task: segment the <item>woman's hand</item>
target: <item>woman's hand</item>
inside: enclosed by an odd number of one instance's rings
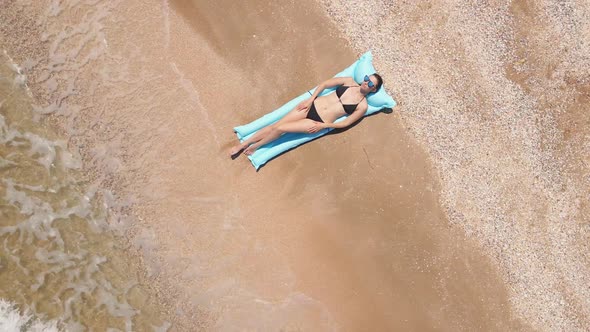
[[[308,130],[309,133],[315,133],[325,128],[328,128],[328,125],[324,123],[315,121],[313,121],[313,124]]]
[[[297,111],[302,111],[307,110],[310,108],[312,103],[313,103],[313,99],[309,98],[309,99],[304,100],[297,105],[296,108]]]

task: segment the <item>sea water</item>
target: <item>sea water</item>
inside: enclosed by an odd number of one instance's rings
[[[124,219],[108,207],[113,194],[87,182],[79,172],[81,166],[80,157],[68,150],[68,142],[59,138],[47,123],[33,111],[35,102],[27,88],[26,79],[19,66],[2,50],[0,56],[0,331],[84,331],[88,330],[107,331],[166,331],[170,327],[149,284],[142,280],[143,272],[136,260],[128,252],[128,246],[124,240],[125,226]]]

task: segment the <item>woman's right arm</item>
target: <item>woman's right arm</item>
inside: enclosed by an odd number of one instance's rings
[[[342,85],[347,85],[356,84],[356,83],[352,77],[334,77],[323,82],[318,85],[318,87],[315,91],[311,98],[313,100],[325,89],[334,87]]]

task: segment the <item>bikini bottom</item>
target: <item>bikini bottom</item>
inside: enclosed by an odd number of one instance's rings
[[[315,107],[315,103],[312,103],[312,104],[307,114],[306,118],[310,119],[314,121],[321,122],[323,123],[324,122],[319,115]]]

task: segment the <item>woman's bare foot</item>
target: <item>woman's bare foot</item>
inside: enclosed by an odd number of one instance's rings
[[[244,150],[244,154],[249,156],[252,155],[257,149],[259,147],[255,145],[257,144],[252,144],[254,145],[251,145],[247,148]]]
[[[233,147],[229,150],[229,156],[232,158],[234,158],[246,147],[242,144],[240,144]]]

